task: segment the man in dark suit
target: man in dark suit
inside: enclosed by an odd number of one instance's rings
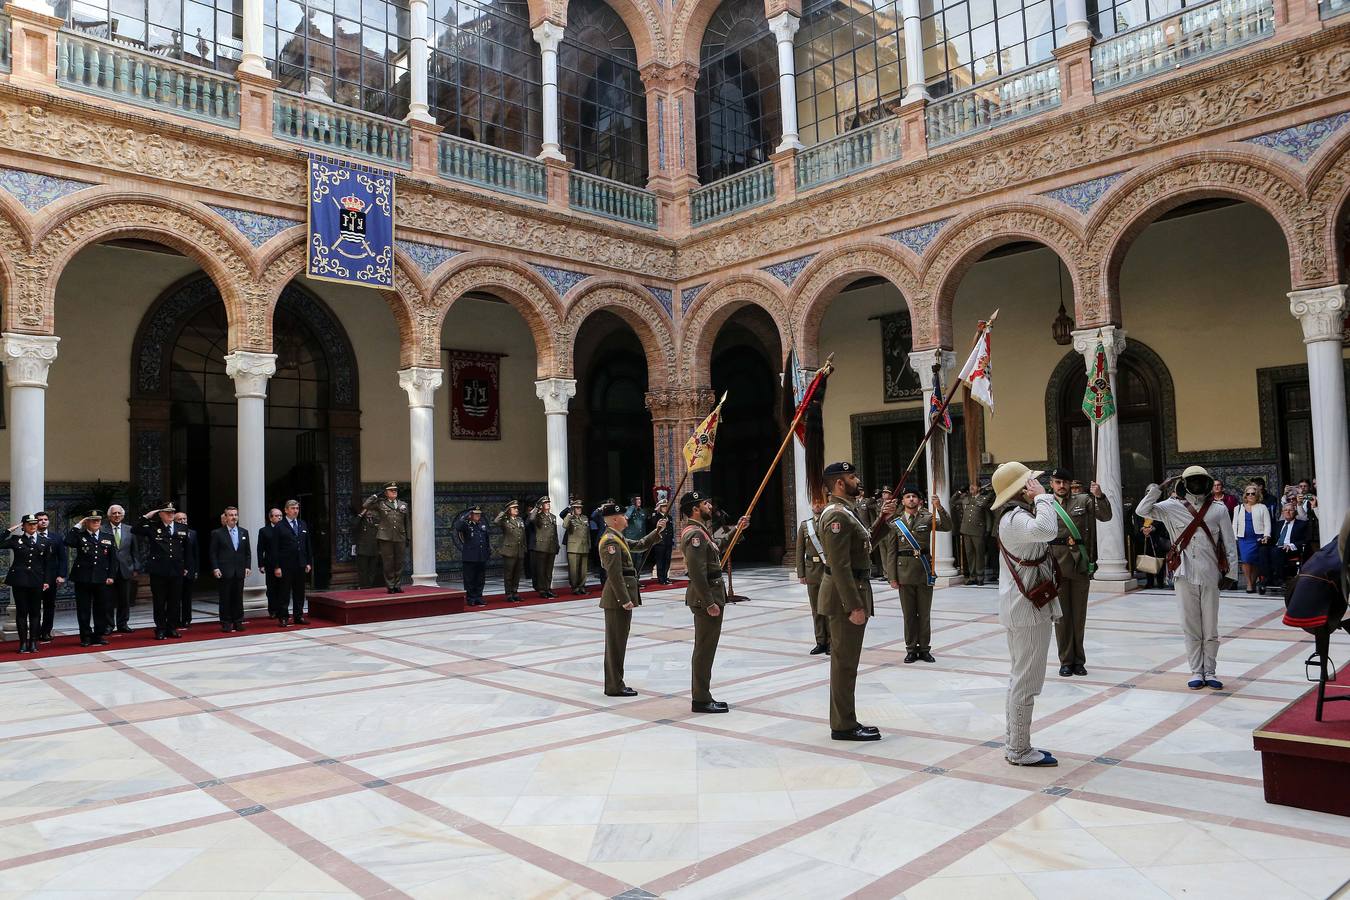
[[[221,517],[222,527],[212,531],[209,546],[210,560],[214,576],[217,580],[219,603],[219,621],[222,632],[244,631],[243,587],[245,578],[250,574],[252,557],[247,530],[238,526],[239,514],[237,507],[231,506],[225,509]]]
[[[283,613],[281,625],[286,628],[293,620],[285,614],[284,606],[288,597],[295,624],[307,624],[304,614],[305,590],[313,559],[310,534],[306,523],[299,516],[299,503],[295,500],[287,500],[284,509],[284,518],[272,527],[271,549],[275,555],[268,558],[273,575],[280,580],[280,593],[278,604]]]
[[[42,642],[50,642],[52,638],[52,628],[54,623],[56,595],[60,585],[64,584],[68,565],[68,556],[63,536],[50,530],[50,513],[40,510],[36,515],[38,527],[37,532],[38,537],[47,541],[51,548],[47,558],[47,584],[43,590],[42,611],[38,640]]]
[[[1298,506],[1293,503],[1286,503],[1282,508],[1281,518],[1275,526],[1275,531],[1272,551],[1276,556],[1279,567],[1279,578],[1283,580],[1297,574],[1299,565],[1307,556],[1309,524],[1307,520],[1298,519]]]
[[[109,629],[106,617],[108,610],[106,595],[111,591],[113,583],[112,572],[117,565],[113,544],[109,535],[101,530],[102,514],[101,510],[92,510],[70,529],[64,538],[70,561],[69,577],[74,586],[81,647],[105,646],[109,643],[104,636]]]
[[[119,633],[131,633],[129,614],[132,599],[136,593],[139,570],[139,557],[137,540],[130,526],[124,522],[125,510],[119,505],[111,505],[108,510],[108,519],[101,530],[113,543],[116,564],[113,568],[113,584],[107,600],[108,606],[106,619],[108,634],[115,628]]]
[[[185,533],[186,561],[186,574],[184,574],[177,626],[184,631],[190,627],[192,619],[192,606],[193,588],[200,569],[199,546],[196,531],[188,527],[187,513],[179,511],[175,515],[175,526]]]
[[[265,576],[268,616],[275,619],[281,627],[286,627],[288,615],[287,597],[283,592],[281,579],[276,573],[279,569],[276,541],[276,529],[283,518],[282,509],[273,507],[268,511],[268,524],[260,529],[257,542],[257,558],[258,566]]]
[[[4,582],[9,587],[15,608],[20,653],[37,653],[43,591],[47,588],[46,575],[51,544],[37,535],[38,521],[36,516],[23,515],[20,525],[14,526],[0,543],[0,549],[10,549],[13,554]]]
[[[175,509],[171,501],[165,501],[160,507],[145,513],[145,522],[133,526],[132,531],[141,541],[143,566],[150,579],[156,640],[181,637],[175,626],[180,612],[183,582],[187,572],[187,537],[185,529],[177,526],[174,520]]]

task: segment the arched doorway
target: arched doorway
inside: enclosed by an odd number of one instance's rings
[[[147,312],[133,345],[133,379],[130,408],[132,425],[133,491],[147,503],[166,497],[188,513],[190,524],[204,535],[218,524],[220,510],[237,501],[237,419],[234,382],[227,373],[224,358],[228,351],[228,322],[219,291],[207,276],[195,275],[169,288]],[[327,586],[335,562],[345,562],[350,541],[347,510],[356,487],[359,420],[355,358],[341,325],[322,301],[294,282],[283,290],[274,313],[274,348],[277,370],[268,385],[264,455],[268,505],[278,505],[291,497],[299,500],[314,537],[316,586]],[[254,530],[262,523],[243,523]]]
[[[611,313],[601,311],[590,316],[582,326],[577,342],[578,356],[589,360],[580,377],[576,434],[583,449],[579,484],[573,492],[593,505],[610,496],[623,503],[640,494],[649,508],[653,503],[654,473],[653,439],[651,417],[644,400],[648,383],[648,365],[639,339],[627,323]]]

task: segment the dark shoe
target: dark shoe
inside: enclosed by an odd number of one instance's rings
[[[95,637],[91,642],[91,646],[108,646],[109,642],[105,638],[101,637]]]
[[[290,624],[289,619],[284,616],[278,618],[279,627],[284,628],[288,628]]]
[[[386,589],[388,594],[393,594],[397,592],[396,588],[392,587],[387,587]]]
[[[129,634],[133,633],[133,629],[127,625],[119,625],[116,630],[119,633],[125,634]]]
[[[919,655],[919,659],[927,663],[936,663],[935,659],[929,651],[922,651]]]
[[[605,696],[616,697],[630,697],[637,696],[638,692],[630,687],[625,687],[617,692],[605,692]]]
[[[302,615],[295,618],[294,623],[300,625],[305,625],[309,624],[309,620],[304,616]]]
[[[166,631],[166,635],[168,638],[177,639],[181,638],[181,634],[175,629],[170,629]]]
[[[183,622],[178,625],[178,629],[184,631],[189,630],[191,623],[187,622]]]
[[[1246,589],[1246,593],[1251,594],[1257,593],[1256,592],[1255,588],[1249,587]]]
[[[1086,676],[1088,673],[1084,665],[1080,664],[1073,665],[1073,675],[1078,676]]]
[[[1060,677],[1071,677],[1073,674],[1073,667],[1069,665],[1062,665],[1059,669],[1058,673]]]
[[[1192,690],[1198,690],[1206,686],[1206,679],[1199,677],[1190,679],[1187,684],[1188,688]]]
[[[518,595],[513,595],[507,598],[507,602],[517,603],[522,602],[522,598]]]
[[[53,640],[52,636],[50,632],[39,635],[37,640],[41,643],[49,643]]]
[[[230,633],[234,630],[234,626],[229,623],[223,623],[220,627],[221,632],[226,633]]]
[[[905,664],[910,664],[914,663],[919,659],[919,655],[915,652],[909,650],[903,660]]]
[[[403,593],[403,588],[400,586],[395,586],[394,591],[394,593]]]
[[[157,628],[154,633],[154,640],[161,641],[165,639],[165,635],[163,631]]]
[[[241,632],[245,631],[245,627],[242,622],[234,623],[233,630],[236,632]]]
[[[556,599],[556,594],[552,590],[548,591],[545,591],[541,596],[548,599]]]
[[[818,644],[808,653],[811,655],[828,654],[828,646],[823,644]]]
[[[831,739],[841,741],[877,741],[881,739],[880,731],[874,726],[860,725],[851,730],[841,731],[831,731]]]
[[[1258,584],[1258,594],[1262,595],[1266,594],[1267,587],[1265,583]]]
[[[92,639],[87,637],[82,637],[80,640],[80,647],[85,648],[90,647],[92,643]]]
[[[705,702],[695,701],[691,702],[691,711],[701,713],[724,713],[729,712],[729,705],[724,702],[714,700]]]
[[[1223,687],[1223,683],[1211,676],[1205,679],[1205,686],[1215,690],[1221,690]]]

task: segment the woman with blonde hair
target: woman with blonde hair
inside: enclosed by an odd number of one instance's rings
[[[1233,510],[1233,527],[1238,549],[1239,559],[1246,584],[1247,593],[1257,593],[1258,587],[1261,594],[1265,594],[1265,581],[1261,574],[1261,558],[1264,546],[1270,539],[1272,528],[1269,510],[1262,501],[1261,490],[1257,484],[1251,482],[1244,490],[1241,504]]]

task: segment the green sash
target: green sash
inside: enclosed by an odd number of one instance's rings
[[[1075,549],[1089,576],[1095,573],[1097,567],[1095,563],[1091,562],[1084,547],[1081,533],[1072,519],[1056,497],[1054,504],[1055,511],[1060,519],[1065,525],[1075,543]]]

